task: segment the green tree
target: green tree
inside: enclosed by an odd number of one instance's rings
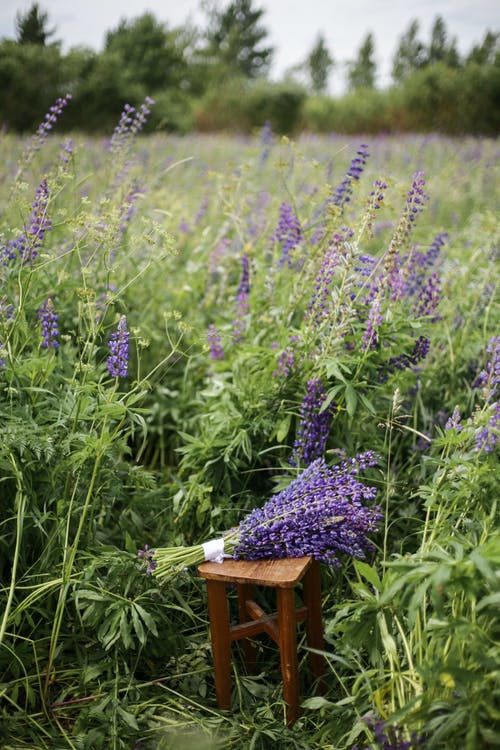
[[[116,29],[108,32],[106,36],[104,52],[118,58],[131,83],[143,86],[149,93],[175,86],[184,86],[187,73],[186,49],[188,45],[188,40],[182,29],[169,29],[157,20],[153,14],[148,12],[130,21],[122,20]]]
[[[0,125],[16,131],[31,131],[41,122],[44,114],[57,97],[65,93],[66,82],[63,78],[62,57],[58,45],[19,44],[13,40],[4,40],[0,45],[0,89],[2,93],[0,100]]]
[[[15,23],[16,29],[16,41],[20,44],[36,44],[44,46],[49,38],[54,35],[55,29],[48,30],[48,14],[40,9],[38,3],[34,3],[25,13],[19,12],[16,15],[16,19]]]
[[[458,67],[460,61],[456,46],[456,40],[449,41],[445,22],[441,16],[437,16],[433,23],[431,31],[431,37],[426,59],[426,64],[432,64],[442,62],[451,67]]]
[[[492,31],[488,30],[480,44],[473,47],[467,57],[467,63],[475,63],[479,65],[500,65],[500,33],[493,33]]]
[[[306,67],[311,81],[312,87],[314,91],[320,93],[325,91],[327,87],[328,79],[329,74],[334,64],[334,60],[329,51],[324,38],[322,34],[319,34],[313,47],[306,60]]]
[[[223,66],[241,74],[248,78],[255,78],[266,73],[271,63],[273,52],[273,48],[264,44],[268,31],[260,22],[265,11],[253,8],[251,0],[233,0],[225,10],[218,10],[213,0],[208,0],[203,6],[208,15],[209,24],[206,34],[208,45],[207,54],[214,63],[221,62]]]
[[[392,71],[392,78],[397,83],[401,83],[407,79],[411,74],[425,65],[426,59],[426,53],[424,44],[418,39],[419,27],[419,21],[415,19],[411,21],[406,32],[401,37],[395,54],[393,58]]]
[[[356,60],[349,65],[348,76],[348,85],[350,90],[354,90],[360,88],[374,88],[375,82],[376,64],[373,59],[374,51],[374,42],[372,33],[368,33],[363,42],[359,50]]]

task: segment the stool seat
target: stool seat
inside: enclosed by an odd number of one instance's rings
[[[246,583],[250,582],[256,585],[289,588],[293,588],[302,578],[314,560],[311,556],[305,557],[251,561],[226,559],[223,563],[207,562],[201,564],[198,569],[201,576],[210,580],[223,580],[227,582]]]
[[[307,640],[310,647],[317,651],[310,653],[310,662],[313,673],[320,681],[323,675],[324,665],[322,654],[316,652],[323,649],[320,572],[318,562],[309,557],[251,561],[226,559],[222,563],[210,562],[202,563],[198,569],[200,576],[206,580],[217,700],[219,708],[229,710],[231,687],[231,657],[230,648],[232,640],[241,640],[246,661],[250,667],[254,666],[256,658],[256,647],[248,639],[261,633],[267,633],[279,646],[284,699],[287,704],[287,721],[291,725],[299,715],[300,709],[296,631],[296,623],[305,621]],[[276,590],[277,614],[268,615],[254,599],[256,586],[272,587]],[[227,583],[236,584],[238,596],[239,624],[230,626],[226,588]],[[295,586],[302,580],[304,607],[295,608]],[[323,687],[319,680],[318,687]]]

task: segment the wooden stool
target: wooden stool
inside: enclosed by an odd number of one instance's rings
[[[205,562],[198,567],[199,574],[206,579],[212,648],[214,663],[216,696],[219,708],[229,710],[231,706],[231,641],[243,639],[244,656],[251,667],[255,662],[256,653],[254,645],[247,639],[263,632],[267,633],[279,646],[284,699],[287,704],[287,720],[290,725],[297,719],[300,709],[296,631],[296,623],[305,621],[307,640],[310,647],[319,650],[323,649],[321,602],[321,589],[319,565],[312,557],[302,557],[277,560],[243,561],[225,560],[221,563]],[[268,615],[254,600],[255,585],[276,588],[277,604],[277,615]],[[230,627],[226,589],[226,583],[236,583],[237,587],[240,624]],[[319,679],[323,675],[324,667],[322,654],[310,652],[310,663],[313,674]],[[295,609],[294,593],[295,585],[303,579],[304,608]]]

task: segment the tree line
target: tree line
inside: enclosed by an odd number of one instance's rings
[[[203,29],[188,23],[173,28],[147,12],[133,19],[122,19],[116,27],[106,33],[102,51],[77,46],[64,53],[47,13],[36,2],[25,12],[16,14],[16,38],[0,40],[0,124],[6,129],[20,132],[33,129],[52,101],[68,92],[74,99],[64,118],[64,127],[92,132],[110,131],[126,101],[135,105],[150,95],[156,102],[149,125],[151,129],[180,132],[221,129],[247,131],[269,122],[276,131],[291,132],[301,129],[339,132],[433,130],[455,134],[497,135],[500,129],[500,34],[491,30],[465,55],[460,55],[442,17],[435,17],[428,42],[421,40],[419,21],[414,19],[400,37],[392,61],[392,84],[384,89],[378,89],[374,34],[366,34],[354,59],[346,64],[346,94],[335,98],[328,95],[328,82],[339,66],[322,33],[318,35],[305,59],[288,70],[278,82],[268,79],[274,52],[264,20],[264,10],[255,7],[253,0],[233,0],[223,8],[214,0],[201,0],[206,20]]]

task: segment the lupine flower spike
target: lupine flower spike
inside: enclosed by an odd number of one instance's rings
[[[49,201],[49,192],[47,181],[43,180],[36,191],[32,207],[32,212],[29,224],[26,230],[15,240],[10,240],[7,246],[3,251],[5,261],[13,260],[18,256],[24,265],[31,265],[38,253],[38,251],[42,244],[45,234],[52,229],[52,223],[51,219],[47,217],[47,209]]]
[[[242,258],[242,274],[236,297],[236,305],[235,318],[233,322],[233,333],[235,341],[239,341],[244,333],[245,325],[244,320],[249,311],[249,295],[250,291],[249,272],[249,261],[248,257],[245,253]]]
[[[359,479],[359,472],[378,464],[374,451],[368,451],[331,468],[322,458],[317,459],[283,490],[272,497],[263,506],[250,512],[236,528],[226,533],[221,539],[190,547],[157,548],[154,554],[155,567],[152,573],[160,578],[169,578],[188,565],[198,564],[206,559],[221,561],[224,556],[232,556],[236,559],[279,559],[289,557],[313,556],[317,560],[339,568],[343,557],[365,558],[367,553],[375,549],[368,536],[375,533],[382,515],[379,507],[372,504],[375,497],[375,488],[365,486]]]
[[[324,388],[320,380],[312,379],[307,382],[307,391],[301,406],[301,416],[296,438],[290,463],[295,466],[300,463],[307,466],[315,459],[321,457],[324,451],[333,416],[333,405],[321,411],[326,396]]]
[[[129,335],[126,317],[122,315],[119,321],[116,332],[112,334],[109,343],[109,349],[110,353],[107,360],[107,367],[111,376],[116,377],[127,377],[128,371]]]
[[[207,330],[207,340],[210,352],[211,359],[216,361],[224,359],[224,349],[221,342],[221,338],[219,333],[215,326],[212,323]]]
[[[49,296],[40,308],[38,314],[38,319],[40,320],[42,329],[42,341],[41,346],[44,348],[52,348],[56,349],[59,347],[58,338],[59,334],[58,323],[58,316],[55,311],[52,300]]]

